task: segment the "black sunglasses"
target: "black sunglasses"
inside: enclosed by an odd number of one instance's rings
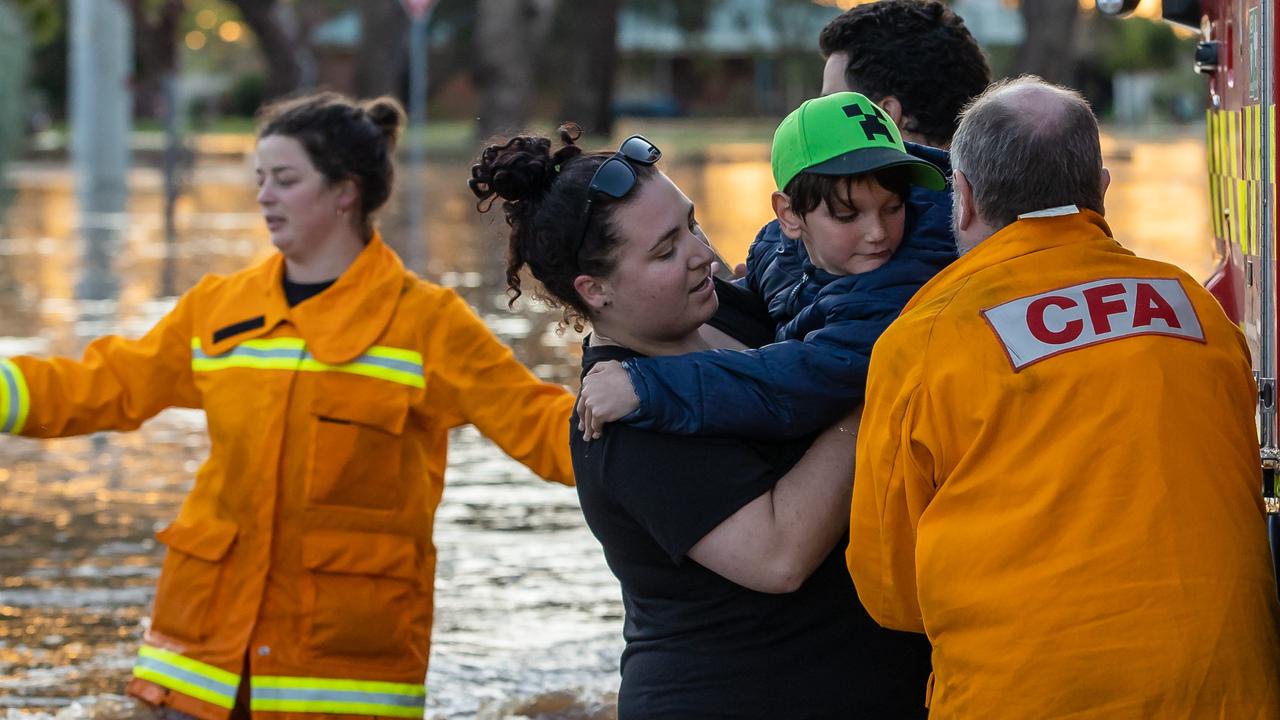
[[[575,253],[575,258],[579,255],[584,244],[590,220],[594,199],[602,194],[617,199],[624,197],[634,189],[637,181],[637,176],[632,164],[651,166],[661,158],[661,150],[641,135],[632,135],[623,141],[616,152],[599,166],[593,175],[588,186],[587,199],[584,209],[582,226]]]

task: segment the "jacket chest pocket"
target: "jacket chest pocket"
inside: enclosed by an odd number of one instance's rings
[[[342,384],[319,384],[311,408],[311,433],[307,475],[307,498],[311,504],[383,510],[395,508],[403,498],[401,471],[404,428],[408,412],[408,396],[402,392],[374,392]]]

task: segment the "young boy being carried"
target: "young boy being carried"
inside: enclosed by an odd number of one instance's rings
[[[771,198],[783,237],[764,243],[765,230],[749,251],[746,277],[736,282],[762,300],[776,326],[775,342],[750,351],[714,350],[675,356],[600,363],[585,377],[579,399],[580,429],[587,438],[598,437],[605,423],[618,420],[647,429],[687,434],[741,436],[771,439],[802,436],[830,425],[862,402],[872,345],[917,290],[956,256],[951,228],[918,220],[946,200],[946,179],[936,166],[908,152],[893,121],[861,93],[843,92],[805,101],[781,122],[775,133],[770,162],[778,189]]]

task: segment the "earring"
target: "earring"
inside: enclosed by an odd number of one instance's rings
[[[608,306],[612,303],[611,302],[610,300],[607,300],[603,301],[602,305],[607,307]]]

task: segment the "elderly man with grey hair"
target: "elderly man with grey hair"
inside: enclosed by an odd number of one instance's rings
[[[919,291],[874,347],[858,450],[847,564],[868,613],[885,627],[926,633],[934,646],[930,720],[958,718],[1280,718],[1280,615],[1264,526],[1250,361],[1243,337],[1204,288],[1176,266],[1136,257],[1115,241],[1102,215],[1108,177],[1102,163],[1096,119],[1080,95],[1031,77],[995,85],[966,108],[953,142],[956,234],[965,254]]]

